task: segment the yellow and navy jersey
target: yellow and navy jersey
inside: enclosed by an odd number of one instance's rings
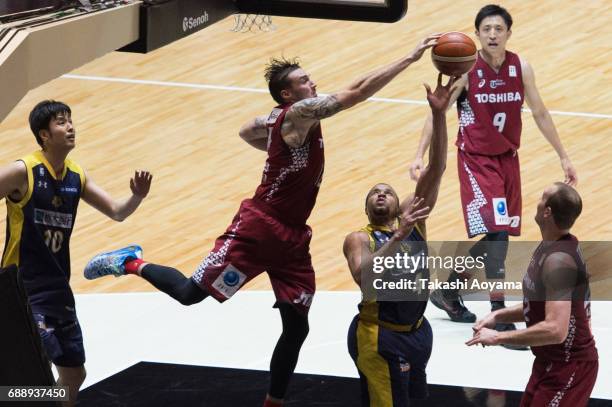
[[[69,285],[70,273],[70,260],[69,243],[75,220],[78,205],[85,183],[84,172],[79,165],[68,159],[64,162],[64,169],[62,174],[57,175],[42,153],[38,151],[21,159],[25,164],[27,169],[28,188],[25,196],[18,202],[7,197],[7,225],[5,246],[2,259],[2,267],[12,264],[18,265],[33,312],[45,314],[64,319],[74,317],[74,297]]]
[[[406,270],[398,269],[386,270],[387,275],[384,279],[389,280],[409,279],[416,282],[416,288],[402,296],[402,300],[364,300],[359,304],[360,320],[376,323],[389,329],[399,331],[409,331],[415,324],[419,324],[427,306],[428,292],[427,288],[421,289],[421,279],[429,280],[429,271],[427,266],[416,270]],[[409,235],[398,245],[400,254],[406,253],[410,256],[420,257],[426,260],[427,252],[427,247],[424,234],[416,225]],[[369,224],[360,231],[367,233],[370,241],[370,251],[375,252],[389,240],[394,232],[389,228]]]

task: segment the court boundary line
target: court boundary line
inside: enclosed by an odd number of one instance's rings
[[[95,81],[120,83],[172,87],[213,90],[234,91],[253,93],[268,93],[268,89],[261,89],[235,86],[213,85],[182,82],[176,82],[138,79],[111,77],[84,75],[72,74],[66,74],[59,77],[65,79],[73,79]],[[599,119],[612,119],[612,114],[607,114],[580,112],[569,112],[565,111],[549,110],[550,115],[564,116],[594,118]],[[429,104],[423,100],[403,99],[372,97],[367,101],[377,102],[399,104],[423,105]],[[532,112],[527,108],[523,108],[522,112]],[[324,96],[327,94],[318,94]]]

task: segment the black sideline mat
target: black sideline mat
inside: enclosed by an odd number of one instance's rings
[[[260,371],[145,362],[141,362],[82,391],[79,396],[78,407],[156,407],[169,406],[192,407],[261,407],[267,390],[269,377],[267,371]],[[342,377],[300,374],[294,374],[285,407],[360,407],[359,392],[360,388],[358,379]],[[507,407],[518,406],[521,396],[521,392],[466,388],[442,385],[429,385],[430,397],[423,401],[415,401],[412,405],[419,407],[468,407],[494,405],[498,407]],[[588,407],[612,407],[612,401],[592,399]]]

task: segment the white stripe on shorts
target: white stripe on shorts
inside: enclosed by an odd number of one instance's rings
[[[468,175],[474,196],[474,198],[466,207],[468,223],[469,235],[472,236],[489,232],[479,211],[487,202],[475,178],[465,162],[463,164],[464,168]]]

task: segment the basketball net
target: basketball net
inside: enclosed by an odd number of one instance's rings
[[[234,26],[230,31],[244,33],[249,32],[253,32],[260,31],[267,32],[274,31],[277,29],[273,23],[270,15],[248,14],[236,14],[234,17]]]

